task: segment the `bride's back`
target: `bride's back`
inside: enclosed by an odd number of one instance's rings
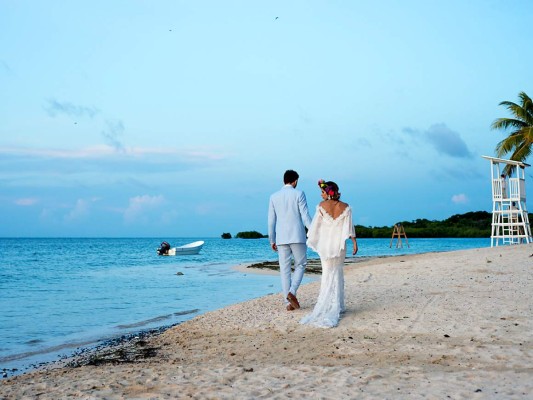
[[[320,205],[326,212],[329,215],[334,219],[337,219],[344,211],[348,206],[348,204],[341,201],[335,200],[325,200],[320,203]]]

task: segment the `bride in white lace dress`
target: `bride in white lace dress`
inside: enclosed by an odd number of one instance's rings
[[[308,232],[307,245],[318,253],[321,259],[322,273],[320,290],[317,302],[312,312],[301,319],[300,323],[326,328],[338,326],[341,313],[345,311],[344,298],[344,277],[343,270],[346,253],[346,241],[349,237],[353,243],[353,255],[357,253],[358,247],[355,235],[355,231],[352,221],[352,210],[348,204],[340,201],[339,187],[334,182],[321,180],[318,182],[323,200],[317,207],[316,212]]]

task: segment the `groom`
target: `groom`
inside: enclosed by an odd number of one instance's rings
[[[284,186],[270,197],[268,216],[268,233],[272,249],[278,252],[282,290],[288,312],[300,307],[296,295],[297,290],[301,282],[307,263],[306,232],[304,226],[310,228],[311,221],[304,192],[296,189],[299,176],[297,172],[292,170],[287,170],[284,174]],[[291,280],[291,255],[294,260],[294,273]]]

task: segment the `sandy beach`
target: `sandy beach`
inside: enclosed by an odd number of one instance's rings
[[[162,399],[262,399],[304,398],[309,399],[414,399],[524,399],[533,397],[533,244],[374,259],[348,265],[345,270],[346,313],[337,328],[323,329],[299,325],[299,319],[312,309],[318,293],[319,282],[303,285],[298,293],[302,309],[291,312],[285,310],[279,294],[259,298],[202,315],[157,335],[128,345],[136,350],[129,362],[105,363],[105,354],[92,355],[92,364],[77,367],[57,366],[1,380],[0,399]]]

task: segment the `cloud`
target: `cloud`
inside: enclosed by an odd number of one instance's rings
[[[402,132],[407,133],[409,135],[414,136],[418,136],[420,135],[420,131],[410,127],[406,127],[402,129]]]
[[[455,194],[457,195],[453,195],[451,199],[454,204],[464,204],[468,203],[469,199],[468,198],[465,194]]]
[[[104,145],[99,146],[89,147],[77,150],[61,149],[32,148],[16,147],[0,147],[0,156],[20,157],[27,158],[41,158],[64,159],[96,158],[106,157],[116,153],[112,147]]]
[[[54,99],[50,99],[45,106],[45,110],[50,116],[54,117],[60,114],[77,117],[87,116],[93,119],[100,111],[94,107],[89,107],[77,105],[69,102],[60,102]]]
[[[356,142],[356,144],[360,147],[372,148],[372,144],[370,142],[367,138],[359,138]]]
[[[84,158],[91,159],[111,158],[116,160],[117,150],[115,147],[108,145],[99,145],[80,149],[56,149],[38,148],[16,147],[4,147],[0,146],[0,158],[4,156],[30,158],[76,159]],[[218,153],[202,149],[191,148],[189,149],[184,149],[149,147],[126,147],[120,152],[125,158],[132,157],[130,158],[149,157],[154,156],[161,162],[161,157],[166,156],[170,159],[180,158],[190,160],[211,160],[213,161],[225,159],[227,155],[223,153]]]
[[[88,215],[89,211],[89,204],[86,200],[82,199],[78,199],[73,209],[65,216],[65,220],[70,222],[79,220]]]
[[[428,140],[438,152],[459,158],[472,158],[472,155],[467,146],[458,133],[449,129],[445,124],[434,124],[425,133],[425,135]]]
[[[106,139],[107,143],[118,151],[124,151],[125,147],[119,139],[119,138],[123,133],[125,129],[122,121],[114,121],[106,120],[105,122],[107,127],[102,132],[103,137]]]
[[[137,196],[129,199],[129,204],[128,208],[124,212],[124,217],[125,221],[130,223],[143,218],[144,214],[147,212],[157,208],[161,205],[165,203],[165,198],[161,195],[155,196],[145,195]]]
[[[96,116],[102,113],[96,108],[79,105],[69,102],[61,102],[55,99],[49,99],[44,107],[49,116],[55,117],[58,115],[66,115],[72,117],[88,117],[92,119]],[[104,121],[105,127],[101,133],[108,144],[120,151],[124,150],[124,146],[118,137],[123,134],[125,130],[124,125],[122,121],[114,121],[107,119]]]
[[[437,152],[458,158],[472,158],[473,155],[461,137],[460,134],[448,128],[446,124],[441,123],[432,125],[425,132],[411,127],[402,128],[402,132],[406,134],[414,140],[417,141],[424,141],[430,144]]]
[[[14,74],[12,70],[8,64],[3,60],[0,60],[0,71],[3,70],[10,76],[13,76]]]
[[[34,198],[22,198],[14,200],[14,203],[19,206],[31,206],[36,204],[40,201],[38,199]]]
[[[43,187],[73,187],[97,185],[113,183],[131,185],[149,190],[155,186],[167,184],[168,179],[173,179],[177,173],[197,171],[224,166],[231,155],[208,148],[193,148],[137,147],[133,148],[127,147],[121,152],[107,144],[93,147],[74,149],[27,148],[17,147],[0,147],[0,181],[11,186],[22,186],[30,188]]]
[[[89,199],[81,199],[81,198],[77,200],[74,206],[66,216],[65,214],[64,220],[68,222],[78,221],[84,218],[90,214],[90,209],[93,203],[102,200],[98,197],[94,197]]]

